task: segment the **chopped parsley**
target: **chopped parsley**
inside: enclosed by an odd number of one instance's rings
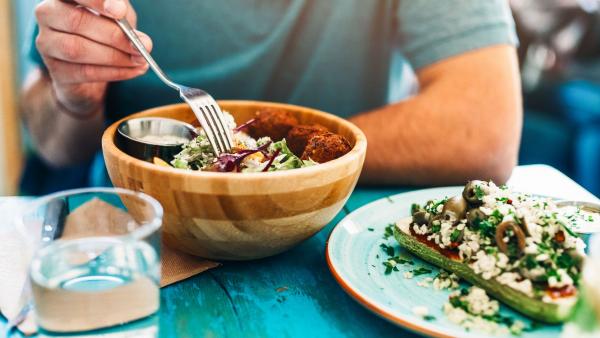
[[[411,215],[413,215],[417,212],[423,209],[421,207],[419,204],[414,203],[412,204],[411,205],[411,210],[410,208]]]
[[[366,229],[369,231],[372,232],[374,231],[374,228],[370,227]]]
[[[454,229],[450,236],[451,243],[452,242],[457,242],[461,235],[461,231],[457,229]]]
[[[388,245],[384,243],[382,243],[381,242],[380,247],[388,256],[392,257],[395,255],[395,251],[393,247]]]
[[[384,234],[383,238],[386,239],[387,239],[394,236],[393,235],[395,224],[391,223],[384,229]]]
[[[399,256],[395,256],[382,263],[385,268],[385,274],[388,275],[392,273],[394,271],[399,271],[398,265],[405,264],[414,265],[414,263],[412,260]]]
[[[494,238],[496,230],[496,226],[493,224],[488,220],[480,220],[477,226],[479,231],[482,235],[483,235],[487,237]]]
[[[481,187],[482,186],[476,185],[475,185],[474,189],[475,197],[476,195],[477,199],[482,200],[485,195],[485,193]]]
[[[415,277],[416,276],[432,273],[433,271],[430,269],[423,267],[419,267],[411,271]]]
[[[436,320],[436,317],[432,315],[427,315],[423,316],[423,319],[427,321],[431,321]]]
[[[557,222],[563,227],[561,228],[564,228],[569,234],[570,235],[577,238],[578,236],[579,238],[579,235],[573,232],[568,226],[561,222]]]
[[[433,215],[435,215],[439,214],[438,209],[439,206],[445,204],[445,203],[448,199],[448,197],[445,197],[445,198],[435,201],[430,201],[425,205],[424,210]]]
[[[504,203],[508,203],[509,199],[508,197],[502,197],[500,198],[496,198],[496,201]]]
[[[384,273],[387,275],[391,274],[393,270],[394,271],[399,271],[399,270],[398,266],[391,261],[385,261],[387,262],[383,262],[383,264],[385,267],[386,268]]]

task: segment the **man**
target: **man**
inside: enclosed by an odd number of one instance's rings
[[[87,161],[99,150],[100,137],[106,123],[148,107],[179,101],[177,94],[165,86],[152,74],[146,74],[148,67],[111,18],[126,18],[140,29],[140,37],[164,70],[178,82],[207,90],[217,99],[251,99],[279,101],[311,106],[349,118],[365,132],[369,142],[363,182],[385,184],[439,184],[462,183],[472,178],[506,180],[516,162],[522,119],[519,78],[515,49],[516,39],[508,5],[503,0],[377,0],[230,0],[218,1],[177,0],[166,2],[111,0],[78,0],[74,3],[58,0],[44,0],[35,8],[39,28],[33,56],[40,66],[30,76],[24,89],[24,117],[40,155],[50,166],[59,167]],[[401,79],[389,78],[396,45],[417,73],[419,93],[407,100],[390,104],[387,99],[390,86]],[[97,17],[82,5],[103,14]]]

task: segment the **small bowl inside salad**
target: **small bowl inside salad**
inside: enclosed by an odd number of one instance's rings
[[[171,166],[180,169],[220,172],[262,172],[286,170],[306,167],[330,161],[342,156],[351,150],[350,143],[343,136],[330,132],[326,127],[319,124],[300,124],[294,115],[287,111],[270,108],[258,109],[253,118],[237,126],[233,116],[224,111],[228,126],[233,132],[234,147],[231,152],[215,156],[206,135],[202,129],[198,129],[198,136],[183,145],[183,150],[170,162]],[[156,164],[169,165],[164,162],[156,160]]]

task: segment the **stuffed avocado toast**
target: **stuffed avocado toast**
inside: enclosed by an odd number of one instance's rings
[[[410,217],[397,222],[394,231],[394,236],[400,245],[419,257],[450,272],[484,290],[497,299],[518,311],[534,319],[548,323],[560,323],[568,319],[575,307],[579,291],[578,287],[583,262],[585,244],[570,228],[572,219],[561,213],[552,200],[514,192],[503,186],[496,186],[493,182],[471,181],[465,187],[461,196],[428,201],[424,206],[413,204]]]

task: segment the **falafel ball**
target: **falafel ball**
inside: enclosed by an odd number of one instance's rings
[[[287,134],[293,126],[297,125],[298,121],[293,114],[287,111],[279,109],[264,108],[257,111],[254,122],[248,126],[248,131],[251,137],[258,138],[268,136],[274,141],[278,141],[286,137]]]
[[[303,153],[306,146],[310,138],[315,135],[327,133],[328,129],[322,125],[316,124],[310,125],[297,125],[292,128],[288,133],[286,138],[287,144],[290,150],[295,154],[300,157]]]
[[[303,153],[301,158],[304,160],[310,159],[319,163],[324,163],[340,157],[349,152],[351,149],[350,143],[342,136],[329,132],[326,133],[312,136],[309,140]]]

